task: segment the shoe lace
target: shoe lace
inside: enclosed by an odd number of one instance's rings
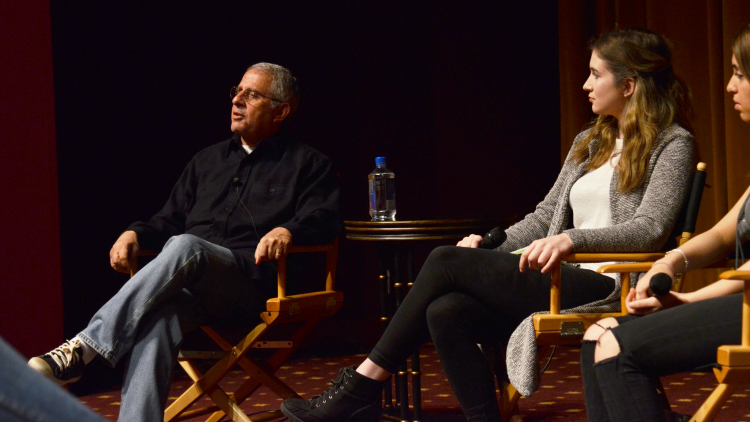
[[[75,349],[81,347],[78,338],[71,341],[69,340],[50,352],[49,355],[58,366],[62,370],[71,366],[75,365],[80,358],[79,354],[75,352]]]
[[[329,381],[333,384],[329,388],[319,395],[312,396],[311,403],[314,407],[319,407],[322,403],[326,403],[328,399],[333,399],[333,395],[338,393],[339,390],[343,389],[345,384],[348,384],[349,379],[353,377],[351,373],[354,369],[354,367],[342,368],[339,373],[336,379]]]

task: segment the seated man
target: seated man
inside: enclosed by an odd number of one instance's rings
[[[275,260],[286,255],[287,247],[293,244],[329,243],[339,233],[341,225],[338,209],[339,188],[331,161],[316,150],[288,139],[278,131],[296,108],[299,99],[296,81],[287,69],[274,64],[258,63],[249,68],[236,88],[232,89],[231,139],[204,149],[195,155],[182,174],[163,209],[147,222],[136,222],[121,235],[110,251],[111,266],[118,271],[127,273],[134,263],[139,248],[161,250],[158,256],[135,275],[93,317],[87,327],[74,338],[48,353],[28,361],[31,367],[63,384],[79,380],[86,364],[98,355],[113,366],[122,360],[126,366],[119,421],[161,420],[169,389],[170,377],[184,333],[208,321],[257,315],[265,309],[265,301],[276,294]]]

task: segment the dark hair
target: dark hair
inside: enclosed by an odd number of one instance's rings
[[[689,119],[691,105],[689,88],[674,74],[671,64],[671,43],[664,37],[642,28],[627,28],[612,31],[591,42],[590,49],[602,59],[618,85],[626,78],[633,78],[635,82],[634,92],[627,103],[623,117],[618,121],[615,117],[600,115],[591,125],[591,129],[585,139],[577,145],[572,156],[580,164],[589,157],[589,143],[595,139],[601,138],[600,146],[587,166],[588,171],[602,166],[609,158],[621,131],[625,141],[617,170],[619,178],[619,189],[624,192],[637,188],[645,179],[649,160],[660,133],[674,122],[690,130]]]
[[[750,23],[744,27],[740,31],[735,37],[732,44],[732,52],[735,57],[740,70],[743,75],[750,75],[749,71],[750,69]]]

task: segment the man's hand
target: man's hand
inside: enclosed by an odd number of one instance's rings
[[[276,227],[265,235],[260,241],[255,252],[256,265],[257,265],[264,261],[277,260],[287,255],[287,248],[292,245],[292,234],[286,229],[282,227]]]
[[[567,234],[564,233],[553,236],[536,240],[529,245],[521,255],[519,266],[519,271],[524,272],[526,267],[537,270],[541,269],[541,273],[547,273],[553,266],[557,265],[572,252],[573,246],[572,240]]]
[[[114,270],[123,273],[129,273],[131,269],[135,266],[139,248],[136,232],[132,231],[126,231],[119,237],[110,250],[110,264]]]
[[[483,238],[481,235],[472,234],[464,238],[456,244],[457,246],[462,247],[474,248],[478,248],[481,246]]]

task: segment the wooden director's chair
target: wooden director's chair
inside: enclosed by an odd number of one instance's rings
[[[726,345],[718,347],[717,356],[718,368],[712,369],[719,383],[689,422],[712,422],[722,406],[740,384],[750,384],[750,271],[740,271],[732,270],[724,272],[720,275],[720,279],[727,279],[744,280],[744,286],[742,316],[742,332],[740,345]],[[642,272],[650,269],[653,262],[644,262],[640,263],[607,265],[597,270],[601,272]],[[724,268],[733,266],[735,260],[725,260],[704,268]],[[664,403],[668,408],[668,402],[663,390],[659,390],[664,398]]]
[[[739,384],[750,384],[750,271],[739,271],[733,270],[721,273],[720,278],[727,279],[744,280],[742,315],[742,332],[740,345],[726,345],[718,347],[717,356],[717,362],[720,367],[713,370],[719,384],[690,420],[690,422],[706,422],[713,421],[717,413]]]
[[[304,253],[325,253],[325,290],[293,295],[286,295],[287,277],[286,258],[278,260],[278,297],[269,299],[266,304],[266,311],[261,313],[259,323],[236,344],[230,343],[214,329],[208,326],[200,327],[222,351],[179,351],[178,362],[194,382],[183,394],[166,408],[164,421],[177,421],[196,417],[202,415],[211,414],[207,421],[219,422],[227,415],[234,422],[263,421],[271,420],[284,416],[279,410],[263,413],[250,418],[238,406],[262,385],[266,387],[283,399],[300,397],[294,390],[274,375],[279,368],[292,354],[322,318],[336,313],[343,304],[343,293],[334,290],[338,245],[337,238],[332,244],[319,246],[293,246],[288,249],[289,254]],[[227,393],[218,384],[237,365],[247,373],[250,377],[233,392]],[[273,353],[262,362],[257,362],[246,355],[253,349],[276,349]],[[287,338],[269,340],[264,337],[272,328],[284,324]],[[197,363],[199,359],[219,360],[204,374]],[[206,394],[214,405],[195,409],[189,409]]]
[[[596,272],[618,272],[621,278],[621,312],[611,313],[562,314],[560,308],[561,270],[559,266],[551,270],[550,314],[538,314],[533,316],[533,320],[538,346],[579,345],[587,328],[603,318],[627,315],[625,303],[631,284],[631,272],[647,271],[650,267],[650,263],[664,257],[664,252],[653,253],[579,253],[570,255],[564,260],[569,263],[630,262],[649,262],[649,266],[644,270],[635,270],[629,269],[611,270],[615,265],[606,265],[599,268]],[[694,232],[706,177],[706,164],[701,162],[697,166],[697,170],[693,176],[691,192],[680,217],[681,224],[676,225],[682,228],[682,232],[676,239],[678,245],[682,245],[690,239]],[[508,381],[498,379],[500,393],[499,402],[502,419],[514,422],[521,422],[518,405],[521,395]],[[675,284],[675,290],[680,291],[682,284],[682,277]]]

